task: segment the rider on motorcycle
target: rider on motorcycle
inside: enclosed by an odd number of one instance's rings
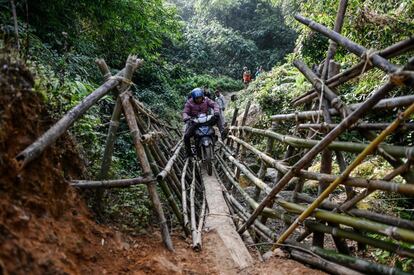
[[[191,139],[195,134],[196,129],[198,125],[191,120],[201,114],[209,114],[209,108],[213,109],[214,113],[214,117],[204,124],[212,126],[216,124],[219,128],[221,135],[222,139],[226,138],[225,137],[224,128],[222,123],[218,123],[220,120],[220,110],[218,104],[212,100],[204,96],[203,90],[199,88],[196,88],[191,91],[191,98],[188,99],[185,105],[183,112],[183,120],[186,124],[186,127],[184,135],[184,142],[186,150],[187,157],[192,157],[193,155],[191,149]]]

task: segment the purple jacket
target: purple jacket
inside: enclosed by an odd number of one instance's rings
[[[204,97],[204,99],[201,104],[196,104],[191,97],[186,103],[183,112],[183,119],[184,121],[188,119],[193,117],[197,117],[198,115],[203,113],[207,115],[209,108],[213,108],[214,109],[214,113],[219,113],[219,107],[217,103],[210,99],[206,97]]]

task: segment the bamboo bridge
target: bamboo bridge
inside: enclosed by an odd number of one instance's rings
[[[207,176],[198,161],[190,161],[184,157],[181,131],[160,119],[133,96],[130,89],[132,74],[143,62],[135,56],[129,56],[125,68],[113,76],[104,60],[96,61],[106,81],[63,117],[52,127],[16,157],[20,169],[24,169],[58,138],[99,99],[111,92],[116,99],[108,132],[100,173],[96,180],[74,180],[69,183],[76,188],[93,188],[100,197],[105,188],[125,188],[138,184],[145,184],[157,215],[164,244],[170,251],[174,249],[159,192],[163,193],[166,203],[175,216],[185,236],[191,236],[194,250],[203,249],[202,228],[215,229],[231,251],[235,262],[241,267],[252,264],[252,260],[239,235],[247,236],[251,243],[268,243],[287,250],[293,258],[334,274],[404,274],[399,268],[374,263],[349,247],[353,242],[360,252],[369,248],[381,249],[404,258],[414,258],[414,221],[356,207],[357,203],[376,191],[399,194],[412,198],[414,191],[413,148],[384,142],[389,135],[396,132],[405,137],[412,133],[414,123],[406,122],[414,112],[414,95],[391,97],[391,90],[401,87],[412,90],[414,83],[414,57],[403,68],[392,64],[389,59],[406,53],[414,49],[413,37],[378,51],[372,51],[348,39],[340,34],[347,2],[341,0],[334,31],[300,15],[295,16],[296,20],[330,39],[330,44],[326,58],[315,71],[299,60],[293,63],[314,87],[291,103],[296,107],[304,106],[309,111],[299,111],[289,114],[275,114],[270,119],[273,123],[270,129],[258,129],[244,125],[249,113],[250,101],[238,121],[239,109],[235,108],[230,128],[231,133],[226,141],[218,140],[215,153],[214,176]],[[123,113],[132,136],[142,177],[130,179],[107,179],[117,131]],[[338,86],[356,78],[374,68],[381,70],[389,77],[362,102],[349,105],[345,104],[336,91]],[[351,174],[368,156],[375,154],[386,160],[394,169],[382,178],[365,178]],[[341,72],[338,65],[332,59],[339,44],[361,59],[359,63]],[[371,123],[364,119],[370,112],[395,112],[395,120],[389,123]],[[365,143],[338,141],[344,132],[352,132],[369,141]],[[318,183],[318,191],[312,195],[304,191],[311,180]],[[277,172],[271,182],[265,180],[266,172],[270,168]],[[320,161],[320,172],[307,170],[315,160]],[[340,201],[333,202],[330,198],[334,191],[343,195]],[[241,185],[242,180],[253,186],[253,193]],[[332,170],[334,160],[341,171],[336,175]],[[258,161],[258,170],[247,163],[253,159]],[[332,245],[327,248],[326,239],[332,237]],[[402,176],[404,183],[395,181],[396,176]],[[266,139],[265,149],[261,150],[263,143]]]

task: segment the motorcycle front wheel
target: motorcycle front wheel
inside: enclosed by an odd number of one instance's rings
[[[212,174],[212,166],[213,154],[214,154],[213,150],[213,146],[212,145],[208,145],[210,146],[204,147],[204,165],[208,175],[211,176]]]

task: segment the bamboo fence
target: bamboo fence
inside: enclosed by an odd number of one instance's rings
[[[193,237],[194,249],[198,251],[201,247],[204,218],[208,210],[205,202],[203,184],[197,162],[189,164],[188,160],[184,160],[182,135],[178,128],[164,122],[155,115],[141,102],[135,98],[130,88],[132,84],[132,76],[135,70],[144,62],[135,56],[129,56],[124,69],[112,77],[108,67],[104,60],[100,59],[96,61],[104,79],[104,83],[79,103],[33,143],[15,157],[20,169],[23,169],[39,156],[63,134],[92,106],[97,103],[100,98],[112,92],[115,102],[108,130],[100,171],[95,180],[72,180],[68,183],[75,188],[96,190],[96,208],[97,214],[101,213],[103,207],[102,202],[104,191],[109,188],[126,188],[136,185],[146,185],[155,211],[157,214],[163,242],[169,250],[174,250],[163,205],[159,194],[160,190],[169,206],[168,210],[175,216],[175,220],[182,226],[184,234],[191,236],[188,214],[191,210],[191,226],[195,228]],[[122,114],[130,131],[139,165],[136,170],[141,176],[129,179],[108,179],[118,129],[121,123]],[[192,192],[186,192],[191,187]]]
[[[412,144],[400,141],[411,135],[414,124],[412,117],[414,110],[414,96],[409,94],[390,97],[392,91],[400,86],[413,87],[414,79],[414,58],[409,59],[405,66],[397,66],[388,60],[408,53],[414,49],[414,38],[410,37],[380,51],[369,50],[340,34],[346,8],[347,0],[341,0],[333,30],[300,15],[295,16],[296,20],[330,39],[326,58],[322,61],[318,71],[312,71],[304,62],[297,60],[293,63],[314,88],[291,101],[294,107],[314,102],[311,110],[272,115],[269,119],[277,124],[266,130],[232,122],[228,142],[219,142],[220,147],[216,159],[216,170],[222,184],[225,197],[236,218],[236,225],[243,221],[237,232],[241,234],[248,230],[258,245],[263,243],[287,249],[293,258],[335,274],[407,274],[398,268],[377,263],[369,259],[363,259],[357,251],[365,249],[377,249],[387,251],[401,258],[414,258],[414,221],[398,216],[380,203],[375,209],[358,209],[358,203],[371,194],[391,194],[398,199],[412,200],[414,193],[413,163],[414,151]],[[358,77],[374,67],[388,75],[387,81],[379,85],[364,102],[348,104],[340,98],[341,85]],[[393,169],[381,178],[374,174],[367,177],[356,175],[352,173],[361,163],[374,157],[389,163]],[[338,45],[361,58],[359,63],[342,72],[334,60],[335,52]],[[385,109],[388,114],[394,113],[394,120],[387,122],[377,122],[365,116],[371,112],[377,112]],[[346,131],[353,131],[363,142],[350,142],[340,141]],[[265,170],[272,167],[276,173],[269,183]],[[397,134],[400,144],[395,144],[388,136]],[[332,170],[334,162],[339,166],[339,173]],[[313,165],[320,167],[320,171],[308,170]],[[308,193],[317,183],[318,192]],[[256,163],[261,168],[256,172],[252,171]],[[247,181],[253,188],[245,188]],[[234,115],[240,111],[235,108]]]

